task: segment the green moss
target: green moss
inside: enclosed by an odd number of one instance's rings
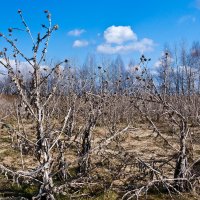
[[[60,195],[55,195],[55,199],[60,200],[70,200],[70,197],[66,195],[58,194]]]
[[[1,142],[5,143],[9,143],[10,145],[11,141],[11,138],[9,137],[1,137],[0,141],[1,139]]]
[[[16,184],[12,184],[8,182],[8,183],[5,184],[4,187],[1,187],[0,192],[0,196],[5,197],[12,197],[10,196],[19,197],[24,197],[30,199],[35,195],[36,195],[38,191],[38,187],[35,185],[26,185],[24,184],[20,186]]]
[[[164,200],[168,199],[177,200],[198,200],[199,198],[200,197],[190,194],[175,195],[175,194],[170,197],[170,195],[168,194],[164,194],[158,193],[160,194],[148,195],[146,199],[145,196],[140,198],[140,200]]]
[[[16,184],[15,184],[11,186],[11,189],[13,192],[23,194],[21,195],[28,198],[32,197],[37,194],[38,190],[38,187],[35,185],[28,185],[22,184],[24,185],[19,186]]]
[[[82,200],[116,200],[118,199],[118,195],[113,191],[109,190],[111,191],[108,191],[104,193],[97,194],[94,196],[93,197],[90,193],[89,196],[91,197],[81,197],[81,193],[80,194],[76,194],[77,196],[76,200],[77,199]],[[64,195],[58,195],[57,194],[56,199],[61,200],[69,200],[71,199],[70,196]],[[84,190],[84,192],[82,192],[82,194],[88,194],[88,190]]]
[[[70,176],[75,177],[77,175],[78,169],[77,167],[72,167],[74,168],[70,168],[68,169]]]
[[[110,190],[102,194],[97,197],[94,198],[94,200],[114,200],[118,199],[118,197],[117,193],[116,193],[113,191]]]

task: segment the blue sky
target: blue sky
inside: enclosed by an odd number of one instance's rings
[[[74,59],[82,63],[87,55],[90,53],[94,54],[98,57],[106,56],[111,57],[120,53],[126,62],[130,59],[139,59],[141,52],[152,58],[152,65],[160,55],[164,45],[167,43],[173,46],[175,43],[179,43],[183,40],[190,44],[195,40],[200,40],[200,0],[122,0],[68,0],[0,0],[2,8],[0,14],[0,32],[7,32],[7,27],[21,27],[17,13],[18,8],[22,10],[25,18],[35,36],[41,29],[41,24],[45,23],[46,19],[43,10],[49,10],[52,14],[53,24],[59,24],[59,30],[53,34],[50,44],[48,54],[48,59],[52,58],[56,61],[65,58]],[[23,32],[15,34],[19,39],[19,44],[20,48],[28,52],[30,45],[30,40]],[[1,48],[4,44],[1,38],[0,43]]]

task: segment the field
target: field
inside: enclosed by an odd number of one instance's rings
[[[125,124],[119,124],[118,131],[113,135],[109,132],[107,127],[97,124],[93,129],[91,133],[91,148],[89,154],[90,166],[86,174],[82,174],[78,171],[80,155],[79,150],[81,147],[81,135],[76,135],[69,137],[63,135],[61,141],[65,141],[65,147],[64,158],[67,164],[67,176],[68,182],[57,197],[57,199],[121,199],[124,195],[124,200],[130,197],[128,192],[133,191],[138,188],[146,187],[138,197],[142,196],[138,199],[143,199],[144,192],[147,191],[147,199],[164,199],[168,198],[179,199],[198,199],[198,187],[191,193],[176,194],[175,191],[170,193],[161,185],[157,184],[154,185],[153,181],[160,181],[165,178],[173,180],[175,167],[178,154],[174,149],[179,149],[179,139],[175,130],[174,133],[171,128],[163,122],[156,123],[156,126],[162,134],[162,138],[154,131],[152,126],[146,121],[138,120],[137,122],[128,126]],[[2,122],[1,126],[0,149],[0,161],[3,166],[7,166],[14,171],[21,172],[19,170],[30,171],[39,165],[38,161],[34,155],[34,149],[30,146],[28,150],[24,150],[23,154],[18,145],[18,141],[13,131],[17,126],[16,118],[9,116],[6,120],[7,123]],[[0,193],[3,199],[10,197],[16,200],[20,196],[29,199],[38,193],[39,185],[30,181],[24,182],[24,178],[17,175],[15,177],[2,173],[0,180]],[[191,127],[193,146],[193,155],[188,159],[191,165],[198,157],[200,151],[199,142],[199,129],[195,127]],[[34,130],[35,125],[30,120],[26,120],[23,124],[23,128],[27,134],[27,138],[34,142]],[[4,104],[7,98],[7,108],[12,108],[14,102],[17,100],[16,97],[8,97],[3,95],[0,101]],[[57,174],[54,178],[55,184],[63,179]],[[174,148],[173,150],[164,140],[170,141]],[[198,172],[200,168],[200,164],[194,169]],[[55,158],[59,155],[56,151],[53,153]],[[4,113],[9,110],[4,108]],[[56,119],[55,126],[59,123]],[[152,172],[152,167],[156,171]]]
[[[139,51],[140,55],[136,62],[132,60],[125,65],[120,54],[115,57],[99,57],[97,65],[95,55],[88,55],[84,65],[79,65],[76,59],[65,58],[57,61],[47,58],[47,51],[52,34],[60,29],[58,24],[52,24],[51,11],[44,9],[46,23],[41,25],[42,30],[33,37],[32,32],[24,18],[24,13],[19,8],[18,13],[22,28],[9,27],[6,33],[0,33],[0,39],[4,41],[0,45],[4,45],[0,51],[0,66],[2,70],[0,74],[0,199],[22,199],[45,200],[69,199],[144,200],[178,199],[183,200],[200,199],[200,88],[200,43],[196,42],[188,50],[183,44],[180,49],[174,48],[174,52],[166,47],[155,64],[154,68],[148,66],[152,59],[141,53],[145,50],[151,51],[155,45],[151,39],[145,38],[139,40],[130,26],[110,26],[103,32],[103,37],[99,33],[95,35],[102,38],[103,43],[96,46],[96,50],[111,54],[121,51]],[[73,44],[73,48],[95,45],[95,41],[80,40],[76,39]],[[22,45],[15,36],[16,32],[20,33],[19,38],[26,40],[21,34],[25,34],[31,41],[30,46],[26,43]],[[68,36],[78,37],[87,31],[77,29],[68,32]],[[59,50],[58,54],[63,52]]]

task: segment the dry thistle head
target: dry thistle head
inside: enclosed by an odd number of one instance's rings
[[[12,33],[11,32],[14,30],[12,28],[8,28],[8,32]]]
[[[51,16],[50,12],[49,14],[48,12],[47,17],[50,21]]]
[[[54,29],[57,30],[59,29],[59,26],[58,25],[54,25]]]
[[[141,79],[140,76],[136,76],[136,79],[139,80]]]

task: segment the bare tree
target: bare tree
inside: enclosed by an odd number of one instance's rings
[[[16,42],[9,38],[5,35],[1,33],[0,36],[7,41],[7,42],[11,47],[14,53],[12,57],[10,57],[5,47],[1,54],[2,58],[0,64],[6,68],[9,76],[16,87],[20,98],[21,104],[23,104],[26,110],[31,116],[32,121],[35,125],[35,139],[37,140],[31,142],[34,146],[35,150],[35,156],[39,163],[34,173],[32,172],[26,173],[22,171],[22,175],[29,174],[37,177],[40,173],[42,177],[40,181],[41,183],[40,189],[38,195],[33,199],[40,199],[44,197],[47,199],[54,199],[53,188],[53,180],[51,175],[52,171],[53,160],[52,155],[53,157],[52,151],[55,147],[55,145],[59,140],[68,119],[68,115],[66,115],[64,122],[63,127],[60,131],[59,135],[52,134],[51,129],[46,125],[51,123],[52,117],[52,111],[49,111],[50,102],[54,96],[60,80],[62,75],[62,72],[60,67],[65,61],[57,64],[51,69],[47,69],[50,71],[44,76],[42,76],[41,71],[42,70],[41,66],[45,60],[46,55],[49,42],[51,35],[54,31],[58,29],[58,25],[52,26],[51,15],[49,11],[44,11],[49,23],[48,26],[42,24],[42,27],[45,31],[44,36],[38,33],[36,41],[34,39],[30,30],[23,17],[21,9],[17,11],[19,15],[26,32],[29,35],[33,45],[32,52],[32,57],[30,58],[23,53],[17,46]],[[18,75],[18,71],[15,71],[13,68],[19,66],[18,58],[25,60],[30,67],[31,71],[31,82],[30,89],[25,86],[24,81],[24,77]],[[50,90],[48,90],[44,93],[42,89],[45,88],[48,83],[49,77],[54,74],[53,83]],[[30,144],[30,140],[24,134],[19,132],[18,134],[26,143]],[[10,28],[9,31],[11,33],[15,31],[15,28]],[[11,59],[14,59],[15,63],[14,67],[11,63]],[[19,117],[22,113],[18,113]]]

